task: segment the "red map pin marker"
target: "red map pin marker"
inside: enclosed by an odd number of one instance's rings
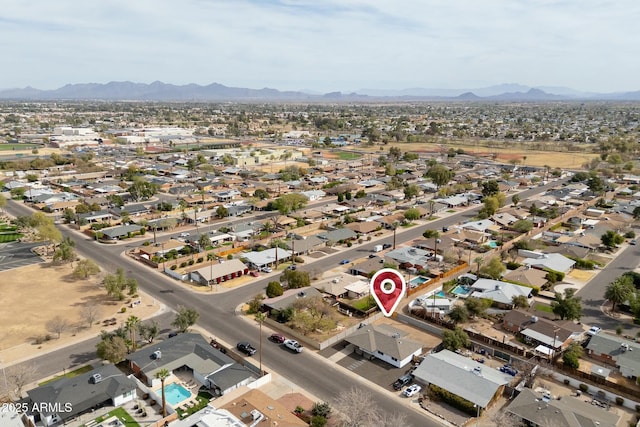
[[[399,304],[406,291],[406,283],[402,274],[395,270],[390,268],[386,268],[380,270],[374,274],[370,281],[370,291],[376,302],[383,313],[387,317],[391,316]]]

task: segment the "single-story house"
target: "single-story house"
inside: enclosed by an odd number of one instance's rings
[[[518,255],[527,257],[521,263],[525,265],[544,270],[552,270],[564,273],[570,272],[575,264],[575,261],[557,253],[542,253],[524,250],[518,250]]]
[[[473,297],[492,300],[495,305],[509,309],[513,308],[513,298],[517,296],[524,296],[528,298],[532,298],[532,288],[501,281],[489,279],[480,279],[471,285],[472,290],[471,297]]]
[[[127,355],[127,360],[131,369],[138,378],[153,389],[159,388],[161,384],[159,379],[155,379],[155,374],[162,369],[166,369],[170,374],[177,370],[184,370],[192,372],[195,381],[206,388],[214,395],[222,395],[241,386],[249,384],[255,379],[250,371],[219,350],[212,347],[199,333],[181,333],[174,337],[147,347]]]
[[[517,396],[506,409],[510,413],[523,420],[529,425],[563,427],[618,427],[620,418],[617,413],[605,410],[572,396],[564,396],[560,399],[556,399],[548,394],[538,393],[524,387]]]
[[[355,239],[358,236],[355,232],[348,228],[342,228],[318,234],[316,236],[325,241],[330,241],[337,242]]]
[[[370,358],[377,358],[397,368],[402,368],[422,353],[422,344],[418,342],[410,340],[406,338],[407,333],[388,325],[367,325],[358,329],[344,339],[353,346],[356,353]]]
[[[118,240],[131,234],[138,233],[146,227],[132,224],[130,225],[124,225],[106,228],[102,229],[97,232],[102,234],[102,240]]]
[[[28,391],[29,408],[37,407],[39,411],[28,414],[34,421],[46,426],[58,425],[87,412],[91,412],[97,407],[111,406],[115,408],[136,398],[136,382],[113,365],[104,365],[86,373],[73,377],[64,377],[49,383]],[[100,375],[101,380],[95,382],[94,375]]]
[[[302,299],[307,299],[317,297],[322,297],[322,293],[313,287],[304,287],[306,288],[290,289],[285,291],[282,295],[272,298],[267,298],[262,301],[263,306],[271,311],[272,310],[280,311],[291,307],[295,301]]]
[[[189,272],[189,279],[193,282],[197,282],[203,285],[210,286],[240,277],[249,273],[249,269],[243,262],[238,259],[233,259],[216,263],[212,263]]]
[[[501,395],[505,385],[509,383],[512,377],[497,370],[484,365],[469,358],[448,350],[443,350],[437,353],[428,354],[420,364],[413,372],[416,381],[428,385],[434,385],[482,408],[487,408],[496,397]]]
[[[539,288],[546,284],[547,280],[546,278],[547,272],[542,270],[529,268],[525,267],[519,267],[517,270],[509,271],[503,275],[503,279],[525,285]]]
[[[255,251],[243,254],[243,257],[251,267],[258,268],[275,265],[276,262],[284,262],[290,260],[292,256],[292,252],[281,248],[271,248],[263,251]]]
[[[461,227],[462,229],[467,230],[475,231],[483,233],[493,229],[496,227],[496,223],[488,219],[482,219],[484,220],[473,221],[462,224]]]
[[[586,348],[587,354],[592,357],[608,364],[616,366],[621,374],[629,378],[636,378],[640,377],[640,344],[620,337],[601,332],[590,338],[589,342]]]

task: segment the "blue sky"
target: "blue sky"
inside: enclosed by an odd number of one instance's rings
[[[585,91],[606,92],[640,90],[640,2],[636,0],[235,0],[43,0],[21,1],[7,1],[0,10],[0,52],[4,65],[0,80],[0,89],[30,86],[48,90],[70,83],[103,83],[119,81],[209,84],[215,82],[229,86],[257,88],[270,87],[282,90],[349,91],[365,88],[383,89],[424,88],[478,88],[504,83],[517,83],[530,86],[563,86]]]

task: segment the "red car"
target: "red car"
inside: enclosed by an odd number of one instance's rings
[[[256,271],[250,271],[249,274],[250,276],[255,277],[259,277],[259,273]]]
[[[277,333],[275,333],[270,336],[270,340],[276,343],[280,343],[278,344],[284,343],[285,340],[286,342],[286,339],[284,335]]]

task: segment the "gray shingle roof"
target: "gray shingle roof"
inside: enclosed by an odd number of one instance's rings
[[[509,376],[489,367],[479,363],[471,359],[447,350],[436,353],[429,354],[413,372],[416,379],[426,384],[433,384],[446,390],[483,408],[487,406],[501,386],[507,384],[510,380]]]
[[[379,351],[398,360],[402,360],[409,356],[422,349],[422,344],[405,338],[405,334],[398,330],[390,330],[372,325],[369,325],[356,331],[344,339],[348,342],[370,353],[374,353]]]

